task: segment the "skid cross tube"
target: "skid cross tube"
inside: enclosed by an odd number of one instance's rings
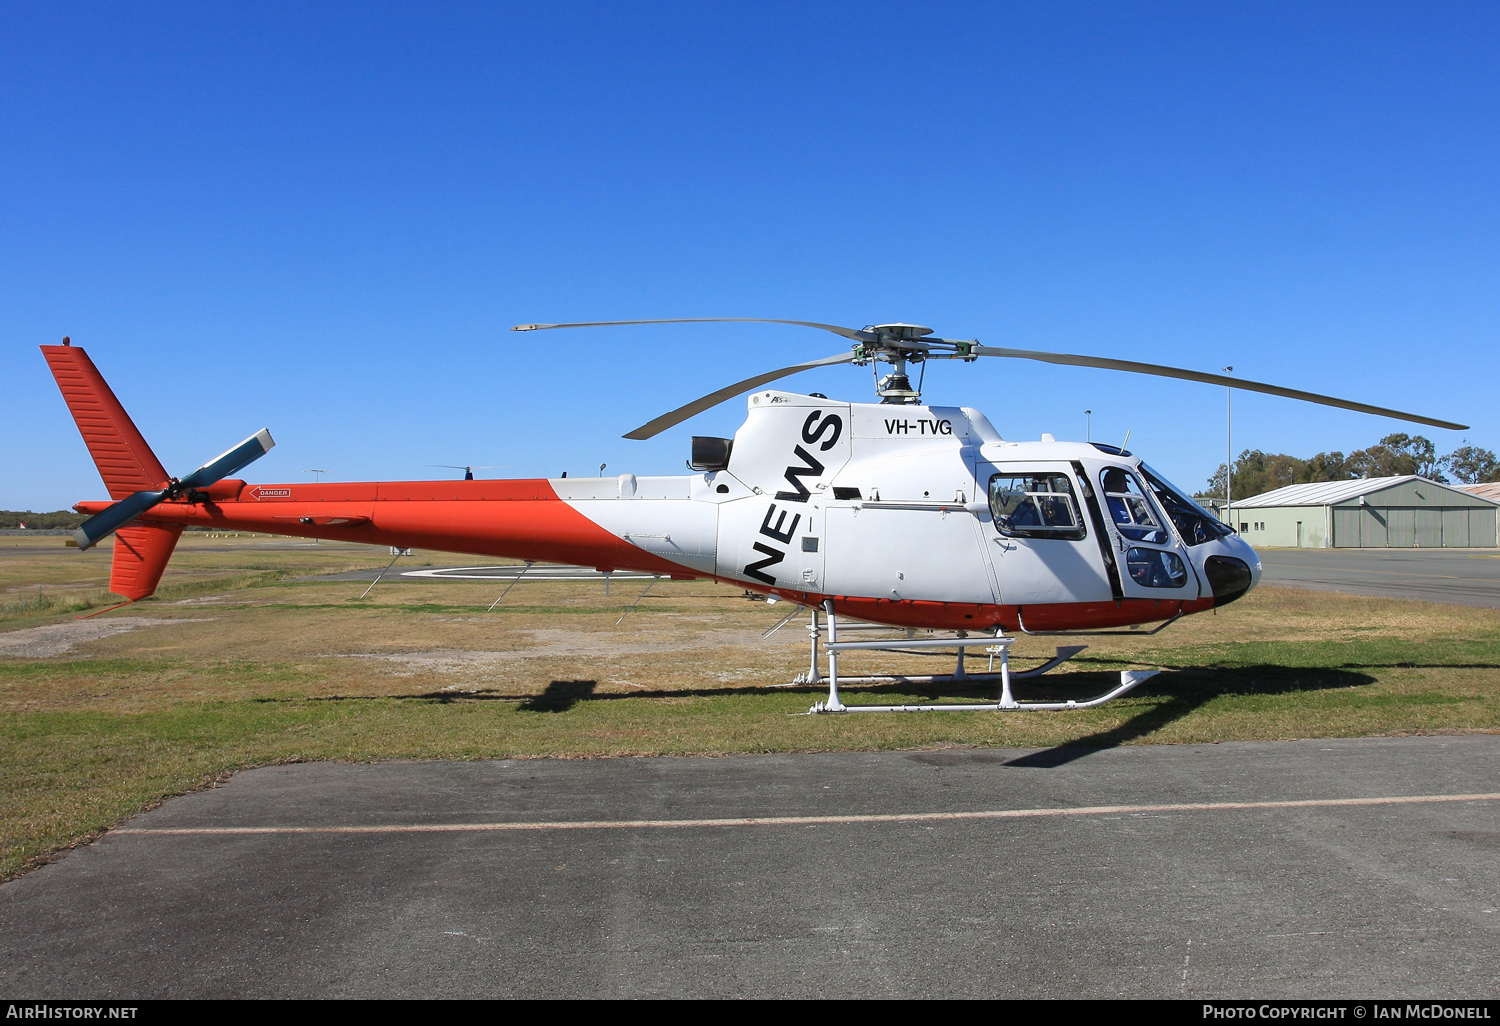
[[[840,651],[911,649],[958,649],[959,660],[953,680],[967,679],[963,669],[962,654],[966,648],[998,648],[1001,660],[1001,696],[999,705],[967,706],[944,706],[940,708],[955,710],[972,709],[1015,708],[1016,704],[1011,694],[1008,649],[1015,639],[991,636],[926,639],[897,639],[839,642],[837,638],[837,625],[831,601],[826,604],[829,640],[823,644],[829,659],[829,695],[826,701],[814,705],[808,713],[856,711],[920,711],[940,707],[902,706],[845,706],[838,696],[837,658]]]
[[[819,610],[813,606],[810,610],[810,621],[808,625],[808,630],[810,638],[810,665],[807,679],[811,684],[820,681],[820,674],[818,660],[818,649],[822,633],[819,621]]]
[[[845,709],[839,698],[838,689],[838,668],[837,625],[833,600],[826,599],[824,605],[827,616],[828,640],[824,646],[828,653],[829,675],[829,695],[825,703],[818,703],[824,708],[818,711],[840,712]],[[816,704],[813,709],[819,709]]]

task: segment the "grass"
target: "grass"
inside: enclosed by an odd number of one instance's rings
[[[69,649],[46,655],[0,646],[0,725],[0,878],[12,877],[166,797],[211,783],[242,767],[285,761],[532,757],[593,757],[1003,745],[1043,749],[1035,758],[1067,761],[1088,746],[1500,729],[1500,611],[1265,588],[1218,614],[1188,618],[1159,636],[1086,638],[1091,648],[1056,674],[1017,686],[1021,697],[1086,697],[1107,689],[1123,668],[1156,667],[1164,671],[1135,692],[1102,709],[1057,714],[806,717],[817,692],[773,688],[806,666],[806,633],[796,624],[761,639],[787,607],[745,602],[738,589],[701,582],[661,582],[617,625],[640,591],[617,582],[610,597],[594,582],[522,582],[489,614],[501,586],[480,582],[384,580],[361,602],[367,582],[298,580],[306,575],[384,566],[383,549],[187,536],[156,600],[81,622],[67,610],[106,604],[107,556],[64,549],[56,539],[25,539],[0,554],[0,642],[80,630]],[[990,690],[887,685],[847,689],[846,701],[884,702],[991,697]],[[928,673],[942,660],[867,655],[846,657],[846,672],[883,668]],[[1022,638],[1013,649],[1022,665],[1050,654],[1050,639]]]

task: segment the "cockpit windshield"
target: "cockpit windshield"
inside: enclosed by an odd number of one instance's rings
[[[1143,463],[1140,468],[1158,501],[1175,525],[1185,544],[1191,546],[1224,537],[1232,533],[1232,529],[1206,510],[1183,492]]]

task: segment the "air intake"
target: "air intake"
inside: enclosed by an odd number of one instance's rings
[[[718,437],[692,436],[692,456],[689,464],[692,469],[698,471],[717,471],[726,469],[730,460],[733,443],[732,439]]]

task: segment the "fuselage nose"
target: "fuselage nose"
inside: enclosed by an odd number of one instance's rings
[[[1231,544],[1231,550],[1228,554],[1243,561],[1249,568],[1251,575],[1250,582],[1246,589],[1247,592],[1257,586],[1262,576],[1262,563],[1257,553],[1242,537],[1236,534],[1223,540]]]
[[[1262,565],[1254,549],[1237,534],[1231,534],[1196,547],[1195,558],[1200,559],[1199,568],[1208,584],[1217,606],[1225,605],[1242,597],[1257,585],[1262,573]]]

